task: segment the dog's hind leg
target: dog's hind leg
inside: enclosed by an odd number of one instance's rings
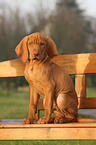
[[[77,111],[78,113],[77,106],[77,102],[73,99],[75,98],[71,98],[73,97],[65,94],[60,94],[57,99],[57,103],[56,101],[57,105],[57,107],[53,108],[53,114],[57,117],[51,118],[50,117],[50,122],[58,123],[73,122],[77,121],[77,113],[78,115]]]

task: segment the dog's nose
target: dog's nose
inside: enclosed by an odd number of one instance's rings
[[[36,57],[37,55],[38,57],[39,53],[38,51],[34,51],[33,53]]]

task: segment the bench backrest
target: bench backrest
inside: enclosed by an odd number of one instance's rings
[[[70,74],[80,75],[83,74],[96,73],[96,53],[87,53],[83,54],[78,54],[64,55],[60,55],[56,57],[55,57],[52,59],[53,61],[54,62],[66,69],[66,71]],[[9,61],[0,62],[0,77],[13,77],[24,76],[24,75],[23,71],[24,73],[25,64],[23,63],[21,59],[16,59],[12,60],[7,60]]]
[[[96,109],[96,98],[92,98],[92,96],[89,97],[91,98],[86,98],[86,74],[92,73],[96,73],[96,53],[86,53],[84,54],[78,54],[64,55],[60,55],[52,59],[52,61],[56,63],[62,67],[70,74],[74,74],[75,76],[75,87],[77,94],[79,102],[78,108],[91,109]],[[25,65],[22,61],[21,59],[13,59],[15,60],[10,60],[2,62],[0,62],[0,77],[13,77],[24,76],[24,73]],[[40,99],[38,105],[38,110],[43,109],[43,103],[42,99]]]

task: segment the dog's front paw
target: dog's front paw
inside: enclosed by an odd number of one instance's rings
[[[23,118],[25,119],[21,122],[24,124],[29,124],[33,123],[33,119],[27,118]]]
[[[38,124],[45,124],[49,123],[49,120],[44,117],[42,119],[41,117],[38,121]]]

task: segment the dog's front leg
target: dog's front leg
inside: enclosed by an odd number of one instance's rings
[[[35,114],[37,107],[38,100],[39,96],[40,95],[36,93],[33,89],[31,85],[29,85],[29,114],[27,119],[26,117],[23,121],[24,124],[28,124],[33,123],[33,122],[35,118]]]
[[[54,95],[54,85],[50,84],[52,85],[46,86],[48,87],[43,89],[45,89],[45,101],[44,105],[45,111],[45,116],[43,118],[39,119],[38,123],[41,124],[49,123],[50,117],[52,112],[52,108]]]

